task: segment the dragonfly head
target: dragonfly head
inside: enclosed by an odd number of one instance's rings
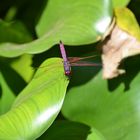
[[[65,71],[65,75],[68,76],[72,75],[71,74],[71,71]]]

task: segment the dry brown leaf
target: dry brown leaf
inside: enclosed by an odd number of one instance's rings
[[[127,57],[132,56],[138,54],[140,54],[140,42],[133,36],[132,36],[120,28],[116,25],[115,25],[111,33],[109,38],[106,40],[104,42],[102,46],[102,52],[103,70],[103,78],[106,79],[110,79],[116,77],[121,74],[125,72],[124,70],[120,69],[118,69],[118,67],[123,59]]]

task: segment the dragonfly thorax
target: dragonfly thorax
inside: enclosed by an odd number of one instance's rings
[[[71,67],[69,61],[63,61],[65,73],[65,75],[69,76],[71,73]]]

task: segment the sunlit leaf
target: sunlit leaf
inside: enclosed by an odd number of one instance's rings
[[[90,126],[93,127],[100,132],[103,137],[107,140],[133,140],[131,139],[139,140],[140,134],[139,132],[140,128],[140,99],[139,101],[140,95],[139,87],[140,77],[139,71],[140,69],[139,60],[140,56],[136,59],[129,59],[133,61],[127,61],[127,66],[125,62],[124,65],[127,72],[122,78],[115,79],[108,82],[101,78],[101,73],[93,77],[93,72],[92,74],[90,70],[88,73],[80,71],[75,76],[75,73],[70,81],[74,81],[76,86],[70,88],[65,100],[62,111],[64,116],[73,121],[81,122]],[[91,79],[85,81],[85,75],[90,75]]]
[[[127,8],[116,8],[115,11],[116,21],[118,26],[122,29],[130,34],[136,38],[140,41],[140,28],[138,23],[136,19],[134,14]]]
[[[10,64],[13,69],[27,82],[29,82],[31,79],[33,75],[34,71],[33,67],[31,66],[32,64],[32,55],[28,55],[26,54],[27,55],[22,55],[20,58],[16,59]]]
[[[64,70],[62,60],[58,58],[53,58],[55,59],[50,59],[44,62],[41,66],[43,68],[39,68],[32,80],[28,85],[19,95],[12,106],[12,108],[5,114],[1,116],[0,117],[0,139],[11,140],[11,138],[15,140],[22,139],[35,139],[39,137],[45,130],[47,130],[54,120],[59,112],[63,103],[68,83],[69,82],[67,78],[64,74]]]
[[[38,24],[36,28],[37,28],[37,33],[39,37],[38,39],[32,42],[19,45],[19,44],[8,43],[4,43],[0,45],[0,55],[2,56],[11,57],[18,56],[24,53],[39,53],[49,49],[50,48],[61,40],[66,44],[69,45],[80,45],[87,44],[99,41],[104,35],[108,28],[111,22],[112,18],[112,8],[111,1],[109,0],[87,0],[89,1],[81,0],[74,1],[72,0],[66,0],[68,1],[62,0],[48,0],[48,1]]]
[[[111,21],[111,16],[112,12],[111,1],[109,0],[103,1],[105,0],[97,0],[99,1],[91,0],[86,1],[84,0],[76,0],[78,1],[68,0],[66,1],[62,0],[56,1],[58,0],[53,0],[49,1],[37,27],[37,32],[39,36],[53,36],[58,42],[60,39],[65,43],[71,45],[77,45],[91,43],[95,42],[102,38],[103,33],[104,34],[108,27]],[[56,10],[57,8],[57,13],[53,11]]]

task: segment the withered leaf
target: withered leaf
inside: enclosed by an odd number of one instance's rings
[[[103,78],[106,79],[110,79],[116,77],[121,74],[125,72],[126,71],[118,68],[118,67],[123,59],[127,57],[132,56],[138,54],[140,54],[140,43],[135,37],[131,35],[127,32],[122,29],[117,25],[115,25],[111,33],[109,38],[107,40],[106,39],[102,45],[102,52],[103,70]]]

